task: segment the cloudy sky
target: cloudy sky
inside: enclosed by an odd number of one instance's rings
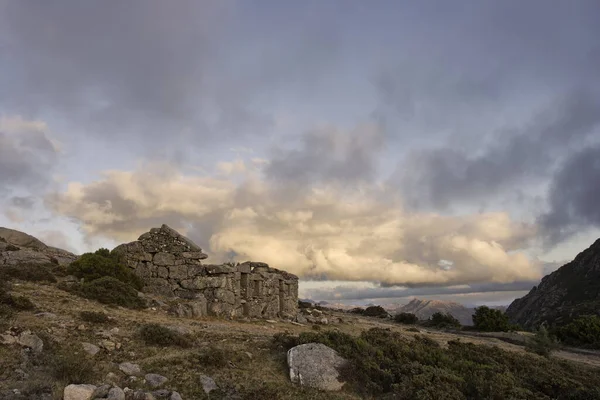
[[[457,300],[466,304],[507,303],[525,293],[543,276],[600,238],[600,3],[596,0],[398,1],[152,0],[119,2],[67,0],[0,0],[0,225],[31,233],[49,244],[80,253],[136,239],[142,232],[165,223],[187,235],[209,253],[212,262],[257,260],[300,275],[302,297],[356,303],[406,301],[411,296]]]

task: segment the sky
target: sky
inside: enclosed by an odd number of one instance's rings
[[[458,301],[464,304],[507,304],[600,237],[600,5],[596,0],[421,1],[417,2],[336,0],[323,1],[227,0],[133,0],[126,2],[83,2],[79,0],[0,0],[0,226],[21,230],[76,254],[135,240],[141,233],[165,223],[199,243],[213,262],[254,260],[299,275],[301,298],[358,304],[407,301],[414,296]]]

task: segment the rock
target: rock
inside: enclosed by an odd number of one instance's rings
[[[141,375],[141,369],[139,365],[128,362],[124,362],[124,363],[119,364],[119,370],[120,370],[125,374],[129,376],[137,376]]]
[[[208,394],[214,390],[218,390],[218,387],[214,380],[210,377],[205,375],[200,375],[200,382],[202,386],[205,393]]]
[[[268,323],[275,324],[278,322],[274,320],[267,319],[266,322]]]
[[[308,323],[307,319],[304,315],[300,314],[298,314],[296,318],[296,322],[299,323],[304,324]]]
[[[103,398],[107,396],[111,388],[111,384],[103,384],[95,389],[92,398]]]
[[[114,387],[109,390],[108,394],[107,399],[112,400],[125,400],[126,396],[125,393],[121,388],[118,387]]]
[[[63,393],[63,400],[89,400],[93,399],[93,395],[96,389],[96,386],[87,384],[71,384],[66,386]]]
[[[40,353],[43,349],[43,341],[37,336],[28,332],[23,332],[18,338],[18,343],[21,345],[32,349],[32,351],[36,353]]]
[[[249,359],[252,360],[253,358],[253,357],[252,353],[248,352],[244,352]]]
[[[149,386],[156,388],[163,385],[164,383],[168,381],[168,378],[158,374],[154,374],[150,373],[145,375],[145,379]]]
[[[324,318],[320,318],[319,321],[320,324],[327,325],[329,321],[328,320],[326,317],[322,317]]]
[[[105,382],[114,386],[118,385],[119,381],[119,378],[115,373],[111,372],[110,372],[105,376],[104,381]]]
[[[346,363],[346,360],[339,356],[336,351],[320,343],[308,343],[291,348],[287,354],[287,359],[290,370],[290,377],[292,382],[305,386],[315,388],[326,391],[333,391],[340,390],[344,383],[339,381],[339,374],[338,369]]]
[[[93,356],[97,354],[100,350],[101,349],[97,346],[90,343],[84,342],[83,341],[82,346],[83,348],[86,353]],[[96,396],[99,397],[103,397],[101,396]]]
[[[178,392],[174,391],[171,393],[170,400],[183,400],[181,396]]]
[[[3,334],[1,335],[0,336],[0,343],[3,344],[7,345],[16,344],[18,338],[14,336],[7,334]]]
[[[100,342],[100,346],[108,351],[114,351],[116,348],[116,343],[112,341],[108,340],[103,340]]]
[[[77,259],[77,256],[64,250],[48,246],[36,238],[32,236],[22,232],[6,228],[0,227],[0,236],[5,251],[0,251],[0,265],[41,264],[46,264],[51,263],[63,265],[69,264]]]
[[[157,398],[160,399],[167,399],[170,397],[171,391],[167,389],[159,389],[161,390],[156,390],[151,393]]]
[[[57,317],[56,314],[49,312],[41,312],[34,314],[38,317],[42,317],[45,318],[54,319]]]

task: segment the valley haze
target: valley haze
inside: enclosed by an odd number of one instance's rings
[[[198,244],[214,263],[260,261],[299,276],[299,298],[349,305],[406,304],[415,298],[457,303],[468,308],[480,305],[508,305],[600,237],[600,2],[588,0],[574,2],[494,1],[369,2],[349,0],[295,2],[238,0],[93,2],[0,0],[0,226],[29,233],[47,244],[77,254],[132,241],[151,228],[166,223]]]

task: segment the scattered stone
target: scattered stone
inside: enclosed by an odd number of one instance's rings
[[[245,353],[250,360],[254,359],[253,358],[253,357],[252,353],[248,352],[245,352]]]
[[[63,393],[63,400],[89,400],[93,399],[93,395],[96,389],[96,386],[87,384],[71,384],[66,386]]]
[[[92,398],[102,398],[106,397],[109,393],[111,386],[110,384],[104,384],[98,387],[97,387],[93,394]]]
[[[157,374],[150,373],[145,375],[145,379],[149,386],[156,388],[162,386],[169,379],[161,375]]]
[[[306,317],[304,315],[300,314],[298,314],[296,318],[296,322],[302,324],[306,324],[308,322]]]
[[[108,351],[114,351],[116,348],[116,343],[112,341],[108,340],[103,340],[100,342],[100,346]]]
[[[159,390],[153,391],[152,394],[157,398],[162,399],[166,399],[170,397],[171,391],[167,389],[161,389]]]
[[[304,324],[292,321],[290,322],[292,325],[301,326],[305,326]]]
[[[141,369],[139,365],[128,362],[124,362],[124,363],[119,364],[119,370],[120,370],[124,373],[129,376],[137,376],[141,375]]]
[[[267,319],[266,322],[268,323],[275,324],[278,322],[274,320]]]
[[[18,343],[22,346],[26,347],[31,348],[34,353],[40,353],[43,349],[43,342],[38,336],[27,331],[22,333],[18,338]]]
[[[116,328],[112,328],[109,332],[112,334],[118,334],[119,332],[119,328],[115,327]]]
[[[82,346],[85,352],[92,356],[96,355],[100,350],[101,349],[97,346],[90,343],[84,342],[83,341]],[[101,396],[96,396],[99,397],[103,397]]]
[[[83,324],[80,325],[76,328],[80,331],[85,331],[87,329],[85,325]]]
[[[205,393],[208,394],[214,390],[218,389],[218,387],[214,380],[210,377],[205,375],[200,375],[200,382],[202,386]]]
[[[119,381],[119,377],[114,373],[112,372],[110,372],[105,376],[104,381],[105,382],[112,385],[118,385]]]
[[[7,334],[3,334],[1,335],[0,336],[0,343],[3,344],[7,345],[16,344],[17,342],[17,337]]]
[[[327,325],[328,323],[328,319],[326,317],[322,317],[324,318],[319,319],[319,323],[324,324],[322,325]]]
[[[340,390],[344,383],[339,381],[339,374],[338,369],[343,366],[346,362],[336,351],[320,343],[308,343],[291,348],[287,354],[287,359],[290,370],[290,377],[292,382],[305,386],[327,391],[333,391]]]
[[[57,317],[56,314],[49,312],[40,312],[35,314],[36,316],[40,317],[53,319]]]
[[[183,400],[181,396],[178,392],[174,391],[171,393],[170,400]]]
[[[118,387],[114,387],[109,390],[107,398],[109,400],[125,400],[126,396],[124,390]]]

